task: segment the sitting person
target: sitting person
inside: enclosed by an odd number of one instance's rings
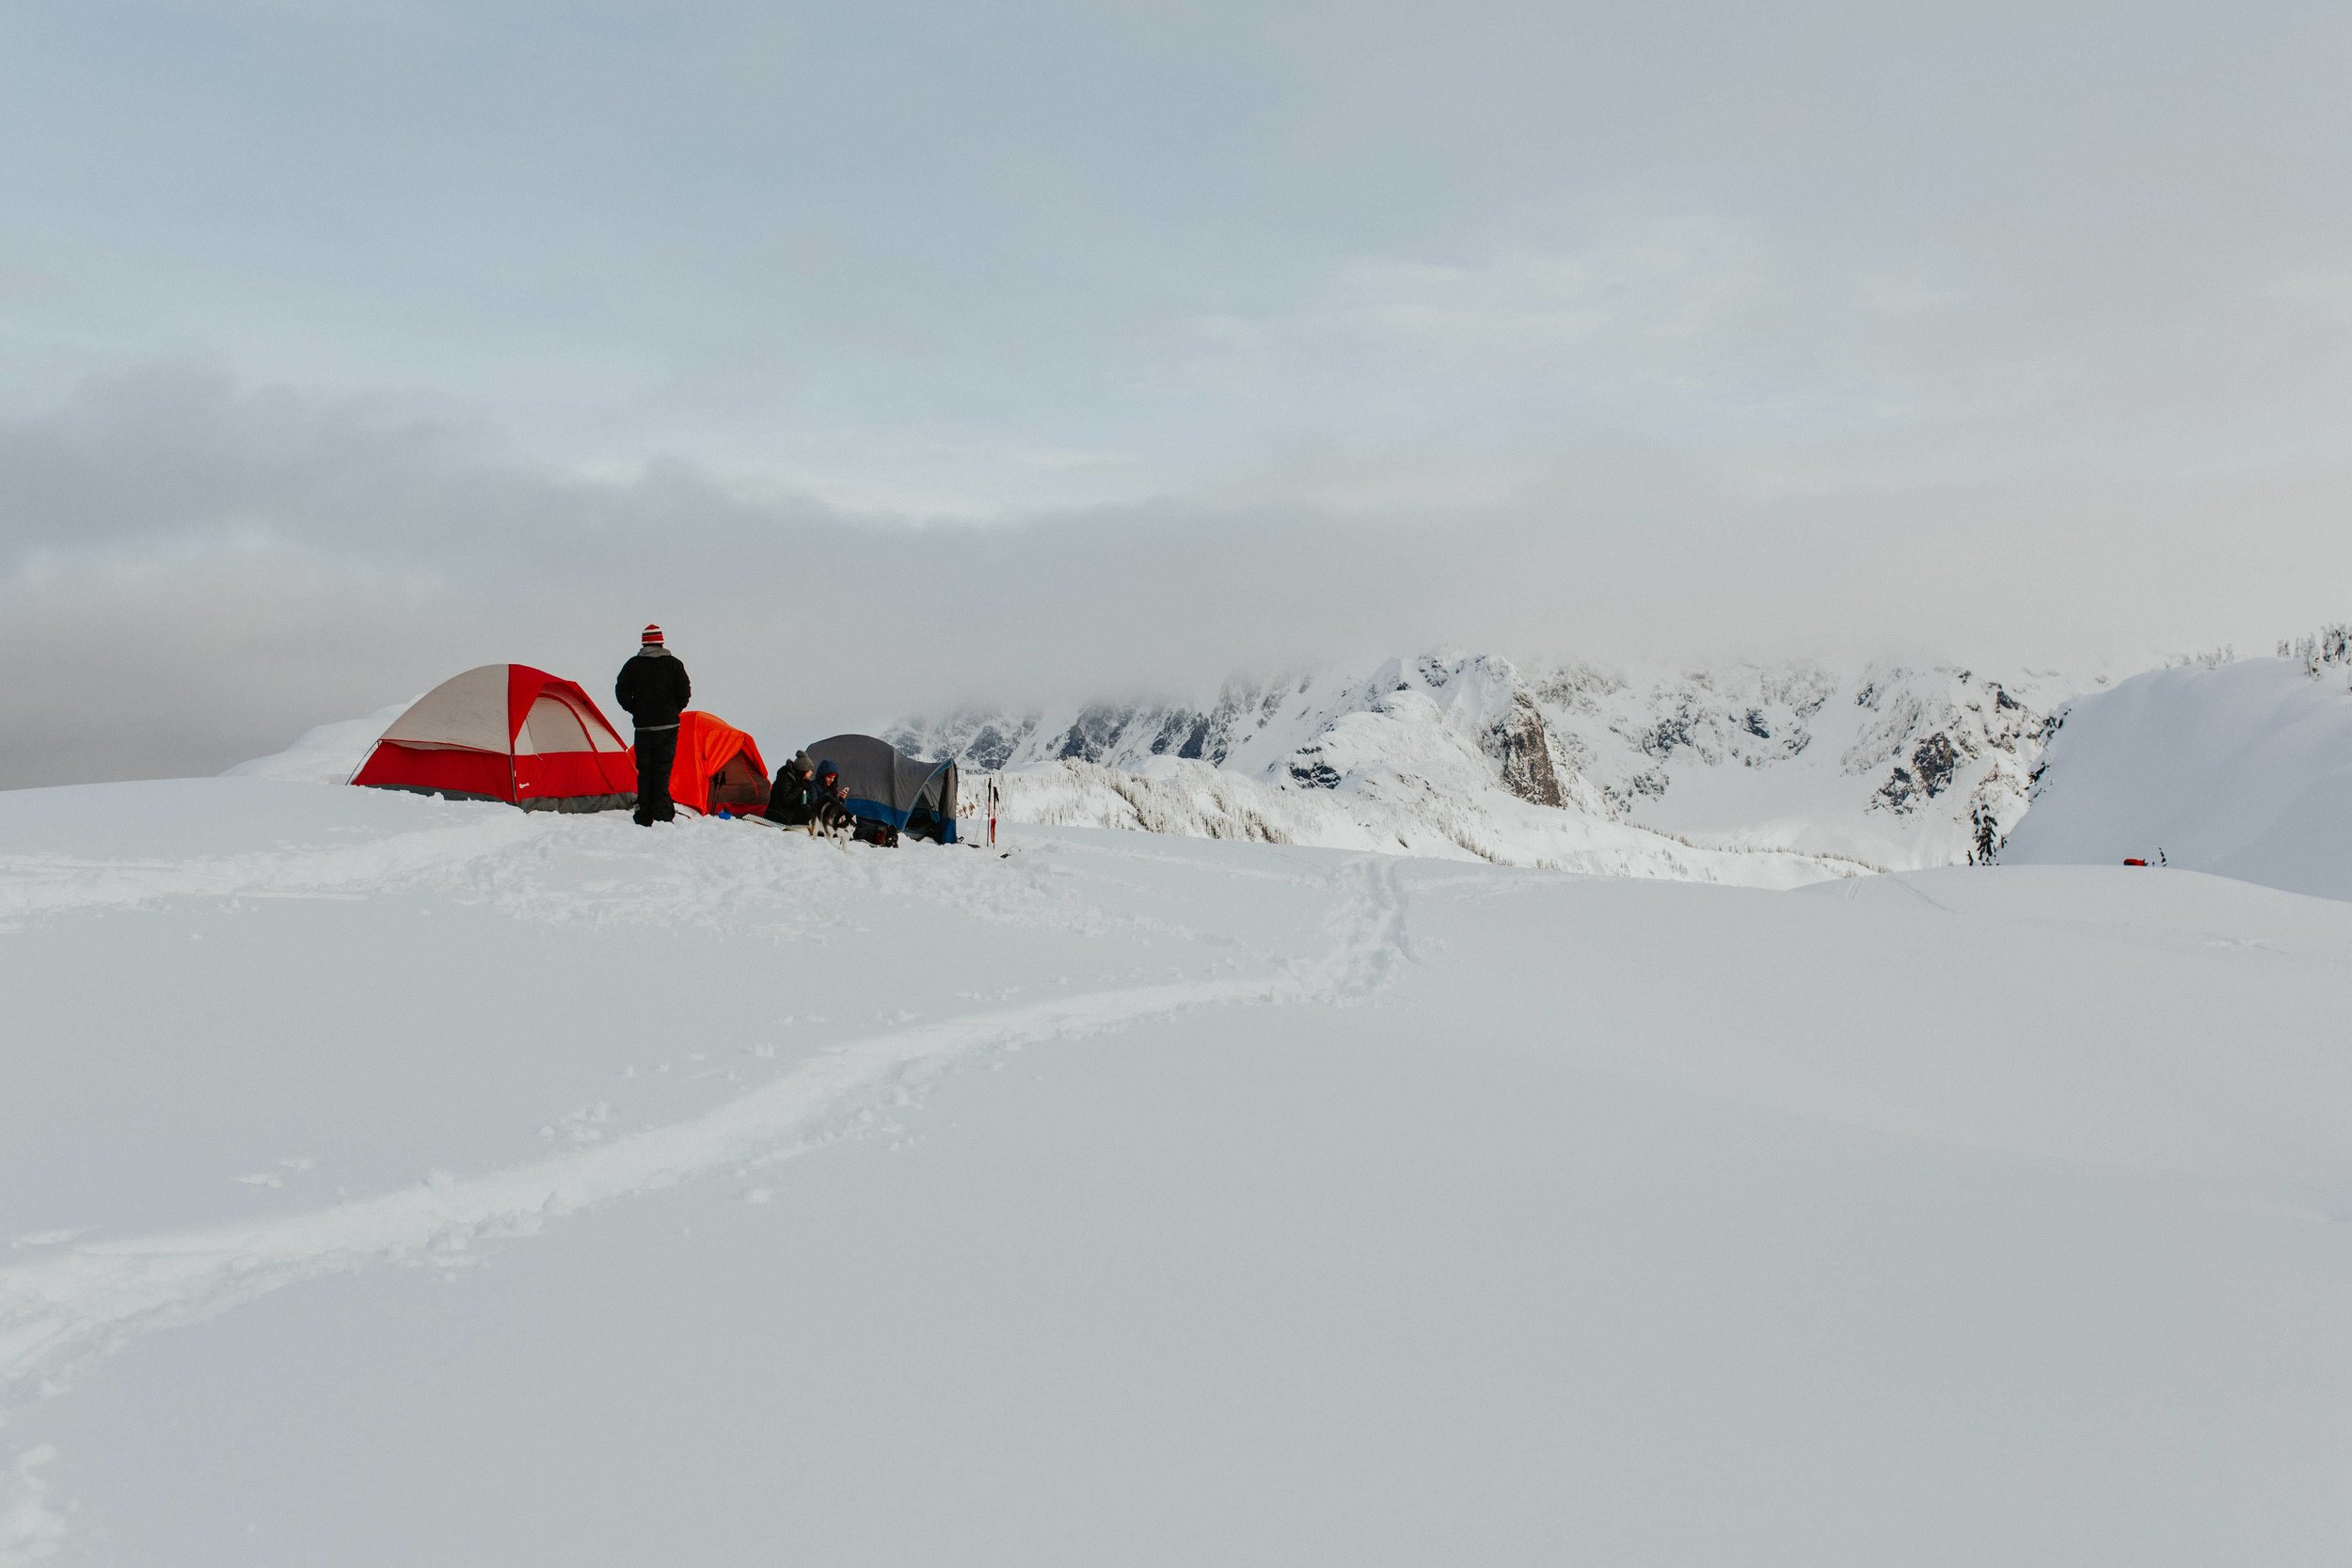
[[[805,750],[798,752],[779,769],[764,815],[770,820],[787,827],[806,827],[813,819],[815,790],[814,768]]]
[[[841,784],[835,765],[829,759],[819,763],[812,794],[811,819],[813,828],[831,833],[847,833],[855,831],[856,820],[849,806],[845,786]]]

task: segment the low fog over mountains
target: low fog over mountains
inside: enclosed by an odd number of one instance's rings
[[[1208,702],[1105,703],[1025,712],[970,710],[900,723],[890,736],[906,750],[956,756],[971,769],[1006,770],[1012,814],[1031,820],[1152,826],[1171,831],[1473,857],[1493,862],[1778,882],[1805,866],[1812,876],[1950,863],[1988,855],[2020,820],[2070,683],[2043,673],[2003,677],[1969,669],[1878,663],[1843,671],[1810,662],[1739,663],[1676,672],[1613,670],[1584,662],[1522,666],[1494,655],[1444,652],[1389,661],[1371,673],[1326,670],[1264,680],[1234,679]]]

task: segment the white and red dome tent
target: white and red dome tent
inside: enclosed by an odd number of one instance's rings
[[[592,811],[631,806],[635,799],[635,764],[629,749],[579,684],[518,663],[473,668],[444,682],[418,700],[387,730],[350,782],[357,785],[504,801],[528,809]]]

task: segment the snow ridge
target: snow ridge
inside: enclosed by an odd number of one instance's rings
[[[2352,642],[2320,638],[2291,646],[2282,657],[2194,662],[2142,673],[2073,705],[2050,746],[2048,772],[2029,815],[2001,851],[2003,863],[2116,863],[2127,858],[2200,870],[2324,897],[2352,898],[2352,699],[2338,683]]]
[[[1367,675],[1330,671],[1229,681],[1209,703],[1098,703],[1061,712],[968,711],[900,723],[886,733],[902,750],[958,758],[970,772],[1006,771],[1013,817],[1470,858],[1504,863],[1778,885],[1872,869],[1915,867],[1985,859],[2024,816],[2058,692],[2044,680],[1997,681],[1963,668],[1876,664],[1844,674],[1812,663],[1744,664],[1672,673],[1614,671],[1581,662],[1523,668],[1495,655],[1447,652],[1391,660]]]

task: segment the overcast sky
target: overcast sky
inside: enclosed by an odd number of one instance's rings
[[[1235,668],[1462,645],[1523,657],[1905,656],[1998,669],[2135,660],[2229,641],[2250,650],[2352,610],[2352,6],[2260,1],[1504,4],[523,4],[488,0],[19,0],[0,8],[0,786],[213,769],[494,658],[543,663],[602,692],[644,619],[668,625],[707,706],[780,744],[949,701],[1192,687]]]

